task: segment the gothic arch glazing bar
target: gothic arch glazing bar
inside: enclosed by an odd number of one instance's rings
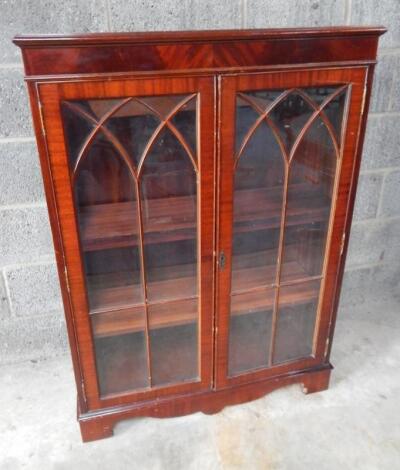
[[[72,169],[71,167],[72,181],[74,183],[79,167],[87,152],[93,139],[98,132],[101,131],[122,157],[132,174],[136,179],[136,173],[130,161],[130,159],[126,151],[119,141],[109,129],[104,125],[106,121],[98,122],[95,117],[74,102],[64,101],[63,104],[65,107],[69,108],[86,119],[89,122],[96,126],[92,136],[92,132],[87,138],[86,141],[88,145],[84,144]],[[114,113],[121,107],[117,105],[115,108]],[[113,114],[110,114],[109,118]],[[127,103],[130,99],[126,101]]]
[[[66,134],[71,135],[67,126],[74,125],[73,115],[84,119],[90,126],[81,126],[80,142],[72,147],[79,151],[70,157],[71,182],[74,189],[89,310],[93,331],[100,392],[104,396],[142,390],[189,381],[198,382],[200,376],[199,309],[198,186],[197,168],[198,108],[197,93],[176,95],[132,96],[117,100],[111,99],[62,101],[63,114],[69,114],[64,123]],[[175,347],[182,340],[187,342],[180,348]]]
[[[228,375],[232,377],[285,362],[308,357],[312,354],[313,335],[321,281],[323,277],[323,262],[332,209],[332,202],[337,174],[337,162],[341,155],[340,138],[348,85],[320,86],[319,87],[261,90],[236,93],[242,103],[247,103],[253,112],[237,108],[237,117],[242,120],[241,125],[236,122],[236,138],[240,140],[234,160],[235,177],[234,190],[233,239],[230,328],[228,352]],[[257,170],[250,166],[249,152],[253,153],[253,159],[259,162]],[[275,154],[280,156],[283,166],[278,170],[273,158]],[[260,197],[262,184],[270,199],[265,201]],[[268,220],[260,221],[256,213],[268,213]],[[246,175],[245,183],[237,184],[238,175]],[[260,169],[264,164],[268,170],[263,177]],[[247,202],[246,210],[242,210],[244,196]],[[257,354],[250,344],[257,345]],[[299,299],[300,304],[295,303],[290,299]],[[270,137],[263,142],[261,135]],[[300,311],[297,317],[292,311]]]
[[[140,173],[145,159],[159,135],[166,125],[171,130],[187,153],[192,162],[194,168],[197,172],[197,160],[190,147],[187,143],[182,135],[175,126],[171,123],[171,119],[188,103],[197,98],[195,93],[184,98],[175,105],[165,116],[155,107],[143,99],[136,98],[136,100],[152,112],[160,119],[160,123],[149,140],[140,158],[140,162],[138,168],[138,173]]]
[[[272,121],[268,119],[269,112],[290,94],[292,90],[285,90],[274,99],[271,103],[267,104],[267,106],[264,110],[250,95],[243,93],[238,93],[238,97],[248,103],[259,115],[257,119],[251,127],[243,139],[238,152],[235,158],[235,167],[240,158],[247,144],[261,122],[265,119],[267,123],[270,127],[281,149],[283,155],[286,161],[288,161],[287,153],[279,134],[278,130]]]

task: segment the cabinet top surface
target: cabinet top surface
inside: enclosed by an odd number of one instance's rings
[[[386,28],[382,26],[342,26],[338,27],[287,28],[254,29],[208,30],[186,31],[142,32],[90,33],[66,35],[16,35],[12,41],[20,47],[59,45],[57,46],[95,45],[132,44],[176,42],[214,42],[242,40],[255,40],[286,39],[353,36],[378,36],[386,33]]]

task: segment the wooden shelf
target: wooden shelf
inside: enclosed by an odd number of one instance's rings
[[[103,249],[137,245],[139,238],[137,218],[137,202],[123,202],[121,203],[101,204],[82,208],[80,213],[82,246],[84,251],[90,251]],[[183,240],[194,238],[196,234],[195,229],[196,225],[194,215],[196,210],[194,197],[183,197],[152,199],[147,202],[148,210],[151,215],[151,220],[144,226],[145,234],[145,243],[155,243]]]
[[[275,283],[276,277],[276,250],[267,250],[245,255],[235,256],[233,260],[232,277],[231,290],[232,294],[238,294],[250,290],[255,286],[271,286]],[[288,282],[309,277],[309,275],[298,262],[291,260],[296,259],[295,252],[292,246],[285,247],[285,261],[284,265],[285,271],[285,282]]]
[[[123,275],[119,274],[115,275],[101,275],[91,276],[91,280],[89,292],[90,313],[97,313],[112,310],[119,308],[134,307],[142,305],[143,291],[141,284],[134,284],[130,283],[132,277],[128,272]],[[151,270],[150,274],[156,278],[163,279],[155,282],[147,282],[147,290],[148,298],[151,302],[156,303],[171,300],[185,299],[196,296],[197,281],[193,274],[195,268],[191,265],[180,265],[167,268],[161,268]],[[167,275],[170,279],[166,279]]]
[[[133,288],[140,295],[139,286],[126,285],[122,287],[101,289],[94,297],[97,307],[91,310],[92,325],[95,336],[99,337],[143,331],[145,327],[145,312],[143,304],[129,305],[127,299],[123,307],[123,299],[132,298]],[[197,297],[193,295],[188,298],[196,284],[195,279],[190,277],[179,277],[175,279],[149,283],[149,289],[159,296],[160,302],[149,303],[149,317],[150,329],[155,329],[191,323],[196,321],[198,312]],[[240,269],[241,275],[233,296],[232,315],[240,315],[273,308],[274,301],[272,287],[265,285],[265,290],[260,281],[261,268]],[[300,284],[292,285],[289,293],[283,293],[280,298],[280,305],[299,304],[306,303],[318,297],[318,282],[308,285]],[[291,262],[286,265],[288,270],[292,273],[293,280],[308,277],[297,262]],[[261,289],[256,291],[245,290],[250,286],[256,286],[258,281]],[[176,271],[181,273],[189,267],[177,266]],[[120,302],[117,307],[113,302],[118,298]],[[167,294],[171,300],[166,300]],[[275,268],[271,265],[271,270]]]
[[[80,213],[82,246],[84,251],[90,251],[137,245],[139,237],[137,219],[137,208],[135,202],[121,202],[83,207]],[[186,196],[172,198],[152,199],[146,203],[151,219],[145,226],[145,243],[150,244],[192,239],[196,237],[195,202],[194,197]],[[272,188],[267,190],[261,189],[239,191],[236,197],[235,220],[235,233],[271,228],[279,228],[281,215],[281,188]],[[286,225],[289,226],[325,220],[329,215],[325,198],[315,191],[306,190],[310,185],[296,185],[291,193],[293,203],[288,208]]]
[[[145,330],[145,315],[144,306],[133,306],[133,307],[102,313],[97,313],[91,316],[93,332],[95,337],[104,337],[108,336],[139,332]],[[177,326],[192,323],[197,319],[197,298],[193,299],[184,299],[177,301],[172,301],[153,305],[149,307],[149,317],[150,329],[154,329]]]
[[[97,313],[124,308],[128,308],[143,305],[143,290],[140,283],[132,283],[133,273],[114,273],[105,275],[93,275],[89,277],[89,293],[90,313]],[[185,264],[149,270],[147,274],[147,294],[149,303],[157,304],[161,302],[192,298],[197,295],[197,280],[195,276],[196,267],[191,264]],[[231,289],[233,294],[247,291],[255,286],[270,286],[275,282],[276,266],[273,254],[277,250],[269,250],[235,257],[235,265]],[[285,280],[290,281],[309,277],[299,263],[291,261],[284,264],[287,274]],[[293,256],[289,247],[286,251],[289,259]],[[162,279],[153,282],[150,279]],[[270,259],[270,264],[266,263]]]

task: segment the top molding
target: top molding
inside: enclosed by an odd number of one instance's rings
[[[22,49],[26,78],[32,80],[50,80],[89,77],[116,74],[171,73],[230,73],[240,70],[265,70],[269,68],[316,64],[360,64],[375,63],[379,36],[387,30],[383,27],[362,27],[295,28],[281,29],[227,30],[117,33],[96,33],[73,35],[56,35],[16,36],[13,42]]]
[[[343,27],[288,28],[233,30],[210,30],[188,31],[148,32],[104,33],[96,33],[65,35],[16,35],[12,41],[20,48],[38,46],[61,46],[68,47],[76,45],[87,46],[126,44],[148,44],[173,43],[200,43],[221,42],[243,40],[260,40],[285,39],[362,36],[380,36],[388,30],[382,26],[347,26]]]

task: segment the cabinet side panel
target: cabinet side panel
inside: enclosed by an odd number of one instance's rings
[[[48,157],[47,143],[43,133],[43,125],[37,86],[35,82],[27,83],[34,127],[39,155],[41,171],[44,184],[45,193],[51,228],[62,298],[71,353],[78,396],[79,407],[83,412],[87,409],[85,396],[82,387],[83,379],[80,361],[79,345],[77,340],[75,326],[69,293],[69,287],[65,275],[66,269],[64,253],[61,235],[60,224],[50,165]]]
[[[361,113],[355,111],[352,117],[349,118],[357,121],[354,126],[352,131],[349,131],[349,139],[351,142],[348,149],[349,153],[347,158],[351,159],[345,175],[346,181],[347,198],[344,198],[341,202],[338,197],[338,206],[341,205],[338,209],[342,215],[344,222],[343,234],[340,240],[336,240],[336,244],[340,243],[340,248],[341,256],[338,265],[334,265],[336,273],[336,277],[331,281],[335,283],[332,287],[332,296],[330,316],[326,318],[327,325],[320,325],[325,328],[327,332],[325,344],[319,346],[321,355],[323,346],[323,351],[325,362],[328,363],[332,347],[332,343],[335,327],[346,260],[357,188],[368,115],[375,65],[370,65],[366,70],[366,74],[361,96],[358,96],[358,102]],[[352,124],[349,121],[348,127]]]
[[[73,201],[73,196],[70,181],[70,175],[66,157],[67,151],[62,127],[60,123],[60,94],[58,86],[54,84],[41,85],[38,88],[38,93],[41,104],[43,123],[45,127],[49,166],[52,176],[56,208],[59,220],[60,236],[63,248],[64,266],[64,276],[68,286],[68,291],[80,354],[80,362],[82,369],[83,380],[81,387],[85,388],[86,399],[89,407],[98,402],[98,389],[95,366],[93,358],[93,343],[91,337],[91,330],[88,316],[87,299],[84,283],[83,272],[76,227],[76,216]]]

